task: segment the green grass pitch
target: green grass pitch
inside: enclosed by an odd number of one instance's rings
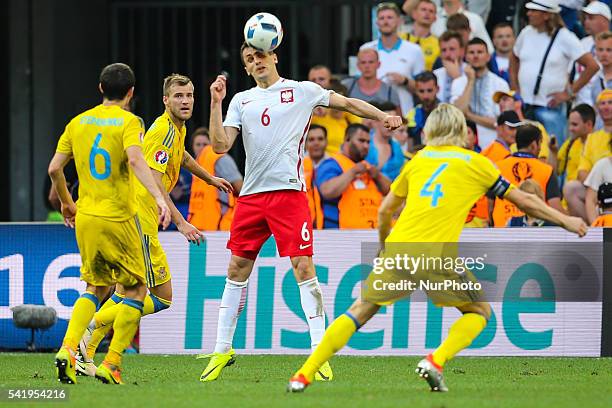
[[[69,391],[69,402],[49,403],[43,406],[110,407],[228,407],[370,407],[374,408],[391,407],[496,407],[612,407],[612,358],[489,358],[459,357],[448,364],[445,373],[450,392],[446,394],[430,393],[425,382],[413,373],[418,357],[337,357],[332,360],[335,379],[328,383],[316,383],[303,394],[287,394],[284,388],[292,372],[304,361],[305,356],[237,356],[236,364],[225,369],[218,381],[204,384],[197,381],[208,360],[197,360],[192,356],[127,355],[124,362],[124,386],[105,385],[92,378],[78,377],[80,383],[66,387]],[[8,388],[46,388],[59,386],[54,377],[53,354],[0,354],[0,387],[5,394]],[[8,403],[3,399],[0,406],[41,406],[40,403]]]

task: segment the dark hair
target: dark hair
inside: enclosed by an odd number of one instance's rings
[[[593,124],[595,123],[596,117],[596,113],[594,109],[589,105],[584,103],[576,106],[569,111],[571,112],[575,112],[579,114],[583,122],[585,122],[589,121]]]
[[[462,30],[471,30],[470,25],[468,17],[462,13],[457,13],[450,16],[449,15],[446,25],[447,30],[451,30],[455,31]]]
[[[336,93],[344,96],[348,96],[348,91],[347,87],[342,84],[337,78],[332,77],[330,80],[329,89]]]
[[[467,127],[471,129],[474,134],[475,135],[477,136],[478,135],[477,126],[475,122],[471,120],[466,118],[466,123]]]
[[[311,124],[308,131],[309,132],[312,130],[318,130],[316,129],[322,130],[325,138],[327,139],[327,129],[323,126],[315,124]]]
[[[419,82],[424,83],[431,81],[433,81],[437,86],[437,78],[435,74],[433,72],[429,71],[424,71],[420,73],[415,77],[415,82]]]
[[[511,28],[514,34],[514,30],[512,26],[509,22],[499,22],[494,26],[492,30],[492,34],[494,35],[496,30],[498,29],[505,28]]]
[[[468,47],[472,45],[480,45],[484,46],[486,51],[488,52],[488,47],[486,42],[480,38],[476,37],[475,37],[468,42],[467,47]]]
[[[240,58],[244,66],[246,67],[246,64],[243,58],[243,52],[246,48],[250,48],[257,49],[250,45],[245,41],[244,41],[241,46],[240,51]],[[273,54],[274,52],[275,51],[271,51],[266,54]]]
[[[356,133],[361,130],[369,134],[370,130],[368,127],[360,123],[352,123],[346,128],[345,133],[345,141],[349,141],[355,133]]]
[[[541,141],[542,137],[542,134],[539,128],[531,124],[527,124],[519,127],[517,131],[516,138],[516,144],[518,150],[525,148],[535,141]]]
[[[190,136],[192,141],[196,138],[195,137],[202,135],[209,137],[209,130],[207,127],[203,127],[203,126],[195,129]]]
[[[389,101],[372,101],[370,104],[380,110],[384,112],[387,111],[394,111],[397,109],[396,105],[392,103]]]
[[[456,39],[462,49],[465,45],[462,37],[461,34],[455,31],[449,30],[450,31],[446,31],[440,36],[439,41],[439,43],[446,42],[450,41],[452,39]]]
[[[316,64],[309,68],[309,72],[313,70],[318,70],[323,69],[327,70],[330,74],[331,77],[331,71],[329,67],[325,65],[321,64]]]
[[[190,153],[195,154],[195,153],[192,149],[194,141],[198,136],[204,136],[208,138],[210,143],[210,139],[209,130],[207,127],[198,127],[193,131],[189,137],[188,142],[186,139],[186,144]]]
[[[102,71],[100,75],[99,81],[101,85],[103,97],[109,100],[121,100],[126,96],[128,92],[135,84],[135,76],[133,70],[128,65],[121,63],[114,63],[106,66]]]

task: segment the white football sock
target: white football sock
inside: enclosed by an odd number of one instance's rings
[[[248,278],[245,282],[236,282],[226,278],[226,283],[222,297],[219,312],[216,344],[214,351],[218,353],[226,353],[232,348],[232,342],[238,319],[246,303]]]
[[[322,292],[317,277],[298,283],[303,311],[304,311],[309,328],[310,333],[312,350],[314,350],[321,340],[325,331],[325,315],[322,296]]]

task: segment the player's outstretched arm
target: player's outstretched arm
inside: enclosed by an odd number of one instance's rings
[[[163,173],[151,168],[151,172],[158,188],[161,192],[164,200],[170,211],[171,219],[177,227],[177,230],[182,233],[189,242],[196,243],[199,245],[200,241],[204,239],[203,234],[195,227],[188,222],[184,218],[173,202],[163,183],[162,177]]]
[[[170,223],[171,219],[170,211],[164,199],[160,190],[156,184],[150,169],[143,156],[141,147],[137,145],[127,147],[126,152],[128,159],[128,163],[141,183],[155,199],[158,209],[160,218],[159,221],[163,228],[166,229]]]
[[[219,154],[228,152],[235,140],[238,133],[238,129],[231,127],[223,127],[222,112],[222,102],[226,95],[226,78],[222,75],[218,75],[216,79],[211,85],[210,89],[211,97],[211,103],[209,127],[209,134],[214,152]]]
[[[513,189],[504,197],[517,206],[520,210],[533,217],[553,223],[558,225],[569,231],[577,234],[581,237],[587,234],[588,227],[582,218],[565,215],[557,210],[549,206],[537,196],[518,189]]]
[[[185,152],[182,163],[182,167],[188,170],[194,175],[202,180],[208,184],[217,188],[217,189],[226,193],[233,193],[233,187],[231,183],[226,180],[222,178],[213,176],[197,163],[197,161],[187,152]]]
[[[76,206],[68,190],[66,180],[63,171],[64,168],[71,158],[68,154],[56,152],[49,165],[48,173],[52,181],[53,187],[57,194],[61,204],[61,210],[64,220],[65,225],[74,228],[74,220],[76,213]]]
[[[381,248],[384,248],[384,243],[391,230],[392,219],[397,210],[401,207],[405,200],[405,197],[396,196],[392,191],[386,195],[378,210],[378,219],[379,241],[381,245]]]
[[[402,118],[399,116],[386,114],[372,105],[364,101],[354,98],[348,98],[333,92],[330,97],[329,107],[335,109],[346,111],[361,117],[379,121],[382,121],[385,127],[391,129],[396,129],[402,125]]]

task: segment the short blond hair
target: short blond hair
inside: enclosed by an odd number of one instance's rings
[[[430,113],[423,130],[425,135],[427,145],[432,146],[452,146],[465,147],[467,140],[467,127],[465,117],[461,110],[450,104],[442,103]]]
[[[607,40],[612,38],[612,32],[610,31],[605,31],[601,33],[600,33],[595,37],[595,41],[602,41]]]
[[[366,48],[359,50],[358,55],[357,53],[358,60],[360,56],[370,53],[374,55],[376,58],[376,60],[379,60],[379,54],[377,50],[372,48]]]
[[[170,96],[169,93],[171,86],[174,85],[184,86],[192,83],[190,78],[181,74],[173,73],[165,78],[163,84],[163,96]]]

